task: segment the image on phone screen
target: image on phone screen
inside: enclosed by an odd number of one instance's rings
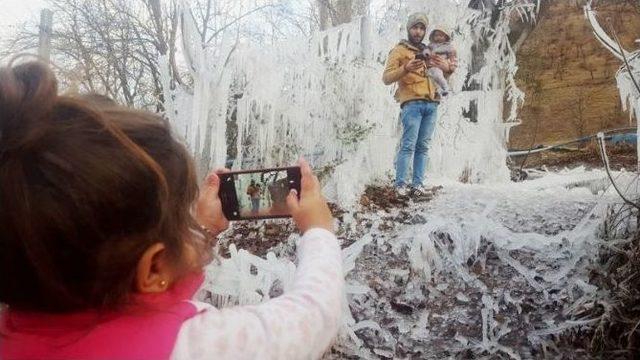
[[[230,220],[242,220],[291,217],[286,204],[286,198],[289,193],[290,189],[296,189],[300,194],[300,167],[295,167],[254,170],[245,170],[221,174],[221,185],[220,196],[225,216]]]

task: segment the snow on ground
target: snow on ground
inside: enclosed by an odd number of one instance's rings
[[[552,335],[567,329],[589,324],[590,319],[576,319],[571,316],[575,309],[595,297],[605,296],[589,283],[589,267],[596,257],[599,243],[597,232],[608,204],[621,202],[609,189],[605,171],[577,169],[555,173],[534,173],[530,181],[487,185],[447,183],[430,202],[410,202],[408,207],[374,212],[345,213],[338,236],[345,242],[343,253],[347,283],[345,319],[340,338],[326,358],[441,358],[451,356],[476,356],[481,354],[515,358],[539,358],[572,350],[562,346],[555,348]],[[274,287],[287,289],[293,270],[295,235],[275,248],[266,260],[232,250],[231,259],[211,268],[208,289],[219,296],[217,304],[255,303],[277,293]],[[616,173],[619,182],[628,183],[634,177],[632,173]],[[224,284],[217,283],[217,279],[225,279]]]

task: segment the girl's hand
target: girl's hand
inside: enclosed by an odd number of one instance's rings
[[[219,169],[207,176],[201,188],[195,209],[195,218],[198,223],[217,236],[221,232],[227,229],[229,225],[229,222],[223,214],[221,201],[219,197],[220,179],[217,174],[220,173],[227,172],[227,169]]]
[[[321,193],[319,181],[312,171],[308,163],[302,159],[299,162],[301,170],[301,195],[299,201],[297,196],[296,191],[292,189],[286,199],[286,202],[294,221],[301,232],[304,233],[309,229],[319,227],[333,232],[333,218],[325,200]]]

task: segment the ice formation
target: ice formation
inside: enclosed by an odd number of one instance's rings
[[[527,357],[527,346],[549,346],[549,336],[593,323],[594,319],[573,317],[574,311],[599,298],[595,287],[589,284],[588,263],[597,257],[597,252],[602,243],[595,234],[607,208],[621,200],[611,188],[604,171],[585,171],[584,167],[558,173],[542,173],[526,183],[476,185],[450,184],[428,205],[409,209],[409,222],[398,226],[396,231],[376,232],[376,216],[372,215],[373,225],[367,236],[373,238],[365,248],[366,255],[361,255],[359,267],[348,278],[351,284],[370,289],[365,293],[351,294],[351,305],[366,304],[366,309],[382,307],[387,301],[376,296],[382,290],[371,288],[372,278],[388,279],[381,288],[399,292],[401,301],[418,310],[425,301],[430,305],[414,314],[430,311],[432,320],[436,314],[461,332],[456,335],[457,342],[448,345],[452,352],[468,349],[478,354],[502,354],[514,358]],[[381,332],[377,346],[390,346],[398,350],[396,340],[423,352],[424,358],[438,357],[436,353],[428,353],[430,347],[437,347],[438,343],[429,343],[435,336],[407,339],[402,329],[393,342],[385,340],[389,327],[388,323]],[[523,314],[524,306],[542,309],[550,304],[564,304],[565,308],[544,314],[538,322]],[[481,329],[473,336],[463,334],[465,318],[471,318],[480,316]],[[456,320],[456,310],[438,311],[437,304],[457,301],[467,314]],[[376,263],[390,267],[397,260],[411,266],[411,273],[404,275],[397,269],[374,270]],[[617,181],[624,189],[633,184],[634,173],[616,173]],[[414,331],[420,330],[420,318],[412,315]],[[514,340],[514,334],[523,334],[525,341]],[[398,285],[397,277],[404,277],[402,285]],[[471,310],[480,305],[479,314]],[[423,329],[439,330],[432,325]],[[380,316],[371,310],[367,315]],[[374,262],[374,268],[363,263]],[[406,321],[407,316],[395,315]],[[377,317],[377,321],[389,319]]]
[[[172,88],[164,75],[168,117],[196,155],[202,170],[224,164],[226,160],[233,160],[233,168],[251,168],[290,164],[302,155],[310,159],[316,168],[329,170],[331,174],[325,190],[332,200],[346,207],[352,205],[366,184],[383,179],[391,172],[398,138],[398,106],[392,98],[394,87],[382,84],[381,77],[387,52],[406,34],[404,22],[409,11],[424,10],[434,24],[443,24],[454,31],[454,44],[460,57],[460,66],[451,79],[454,95],[440,106],[440,116],[430,151],[429,180],[465,178],[473,182],[508,181],[505,144],[510,127],[517,123],[516,108],[524,97],[512,81],[516,70],[515,58],[507,37],[509,30],[508,19],[517,13],[523,16],[532,16],[536,7],[527,1],[514,1],[502,11],[497,19],[491,20],[491,12],[471,9],[468,1],[430,0],[410,3],[395,14],[389,14],[383,26],[366,16],[317,34],[308,42],[297,39],[269,46],[229,38],[216,48],[202,48],[196,39],[193,20],[187,11],[183,15],[182,35],[185,56],[194,80],[193,89]],[[513,107],[504,110],[504,97]],[[473,48],[482,37],[484,46]]]

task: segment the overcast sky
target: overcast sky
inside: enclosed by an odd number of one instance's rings
[[[4,39],[7,34],[17,25],[25,21],[30,20],[35,25],[39,16],[40,11],[46,2],[43,0],[0,0],[0,39]]]

